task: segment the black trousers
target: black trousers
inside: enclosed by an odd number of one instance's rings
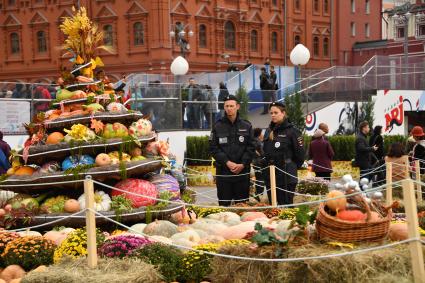
[[[256,195],[263,194],[265,185],[263,176],[262,171],[258,170],[256,170],[255,173],[255,177],[256,181],[255,183]]]
[[[290,192],[295,192],[295,189],[297,184],[295,183],[288,184],[284,186],[283,182],[277,182],[276,185],[278,188],[276,188],[276,192],[277,200],[278,205],[282,205],[291,204],[293,203],[294,194]],[[267,190],[268,198],[271,205],[271,191],[269,186],[268,185]],[[279,188],[281,188],[287,190],[285,191],[278,189]]]
[[[220,206],[231,206],[232,199],[234,203],[247,202],[249,198],[250,178],[249,174],[244,176],[236,177],[216,177],[217,194],[218,200]]]
[[[269,90],[262,90],[262,98],[263,102],[268,102],[263,104],[263,113],[268,113],[269,109],[269,105],[272,101],[273,103],[273,92],[275,91]]]
[[[315,172],[316,177],[319,177],[329,181],[331,180],[331,172]]]

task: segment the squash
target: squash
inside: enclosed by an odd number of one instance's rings
[[[182,232],[172,235],[170,239],[174,242],[172,243],[176,243],[182,240],[186,240],[190,242],[191,243],[190,247],[197,245],[200,242],[201,238],[198,233],[193,230],[188,230],[183,232]]]
[[[177,229],[177,225],[165,220],[155,220],[155,221],[151,223],[146,226],[143,232],[148,235],[157,235],[159,236],[170,237],[178,232]]]
[[[65,240],[68,235],[68,233],[60,231],[47,231],[43,236],[44,238],[53,242],[57,246],[58,246]]]
[[[240,218],[242,222],[251,221],[262,219],[268,220],[268,218],[264,213],[260,212],[244,212]]]
[[[101,153],[96,156],[95,163],[98,166],[107,166],[111,164],[112,162],[111,158],[108,154],[104,153]]]
[[[240,217],[238,214],[231,212],[221,212],[217,213],[214,213],[207,216],[206,215],[206,219],[212,219],[217,220],[229,226],[231,226],[239,224],[241,222]]]
[[[41,265],[39,266],[33,270],[31,271],[34,272],[46,272],[47,270],[47,266],[43,265]]]
[[[200,242],[198,243],[201,244],[216,243],[220,243],[226,240],[221,236],[215,235],[209,235],[206,237],[202,237]]]
[[[139,224],[135,224],[130,227],[129,232],[140,235],[143,235],[144,234],[144,230],[147,225],[148,224],[142,223],[137,223]]]
[[[337,216],[338,219],[346,221],[359,222],[365,221],[367,217],[367,215],[359,210],[343,210],[338,213]]]
[[[131,200],[133,208],[138,208],[144,206],[154,205],[158,196],[158,192],[155,186],[149,182],[145,180],[132,178],[128,178],[128,179],[121,181],[115,185],[115,188],[119,189],[119,191],[114,189],[112,190],[111,195],[114,196],[122,195]]]
[[[51,145],[60,143],[64,138],[64,135],[60,132],[54,132],[48,135],[46,140],[46,144]]]
[[[389,231],[388,235],[390,240],[395,241],[400,241],[405,240],[409,238],[408,233],[408,228],[407,223],[392,223],[391,225],[390,223]]]
[[[341,210],[345,210],[347,204],[347,200],[344,193],[340,191],[334,190],[330,192],[329,192],[326,197],[328,199],[337,197],[341,197],[337,199],[327,200],[326,202],[326,206],[333,211],[337,212]]]
[[[220,221],[212,219],[205,218],[203,219],[198,219],[194,224],[190,225],[193,229],[197,229],[202,230],[212,235],[217,235],[218,231],[219,231],[228,227],[228,226],[224,224]]]
[[[18,265],[9,265],[2,271],[1,275],[1,279],[5,280],[6,282],[10,282],[11,280],[21,278],[25,276],[25,272],[23,268]]]
[[[42,234],[36,231],[26,230],[25,231],[17,232],[21,237],[25,237],[40,236],[41,238]]]
[[[78,201],[74,199],[69,199],[65,201],[64,207],[64,211],[70,213],[75,213],[79,211],[80,211],[80,205]]]
[[[22,176],[24,175],[29,176],[33,174],[36,170],[32,167],[28,166],[23,166],[21,167],[14,172],[14,175]]]
[[[227,228],[221,230],[216,233],[217,235],[222,237],[226,239],[242,239],[249,233],[255,231],[255,224],[258,222],[252,221],[246,221],[234,226],[226,227]]]
[[[95,195],[94,198],[95,202],[94,207],[95,211],[109,211],[111,207],[111,203],[112,201],[109,195],[107,194],[103,191],[95,191]],[[83,193],[78,199],[78,201],[80,205],[80,209],[83,210],[86,208],[85,199],[85,194]]]
[[[179,224],[189,224],[191,219],[186,209],[183,208],[181,211],[171,214],[170,218],[171,222],[172,222],[178,225]]]
[[[4,190],[0,190],[0,203],[4,203],[8,201],[9,199],[13,198],[16,194],[15,192]]]
[[[370,214],[370,219],[369,217],[368,222],[376,222],[382,220],[382,218],[380,214],[374,211],[373,210]]]
[[[275,229],[275,230],[277,234],[281,234],[288,233],[289,230],[291,226],[292,222],[292,220],[282,220],[280,221],[279,221]]]
[[[169,238],[161,236],[153,235],[155,236],[149,236],[149,238],[148,239],[152,241],[162,243],[168,245],[174,244],[173,243],[173,241]]]

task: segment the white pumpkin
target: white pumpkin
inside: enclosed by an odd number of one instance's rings
[[[139,223],[132,225],[129,230],[131,233],[135,233],[143,235],[143,232],[144,228],[148,225],[145,223]]]
[[[174,242],[171,239],[163,236],[153,235],[155,236],[149,236],[148,239],[152,241],[162,243],[168,245],[170,245]]]
[[[195,242],[193,242],[185,238],[179,238],[172,241],[172,243],[176,245],[187,247],[191,248],[199,244]]]
[[[95,200],[94,207],[95,211],[109,211],[111,207],[111,203],[112,201],[109,195],[103,191],[96,191],[95,193],[94,202]],[[84,210],[86,207],[85,198],[85,194],[83,193],[78,199],[78,201],[80,205],[81,210]]]
[[[278,233],[288,233],[289,230],[292,222],[292,220],[283,220],[279,221],[275,230]]]
[[[4,190],[0,190],[0,203],[4,203],[8,201],[9,199],[13,198],[16,194],[15,192]]]
[[[208,235],[207,237],[201,238],[201,242],[200,240],[199,244],[216,243],[220,243],[226,240],[221,236],[215,235]]]
[[[201,238],[197,232],[193,230],[186,230],[186,231],[174,234],[169,238],[174,242],[181,239],[185,239],[189,241],[194,243],[194,245],[198,244],[200,242]]]
[[[241,222],[240,217],[238,214],[231,212],[222,212],[218,213],[215,213],[211,214],[206,217],[208,219],[212,219],[217,220],[229,226],[231,226],[239,224]]]
[[[107,111],[113,113],[124,113],[128,112],[128,110],[123,104],[115,102],[113,102],[107,105]]]
[[[17,232],[21,237],[25,237],[38,236],[42,236],[42,234],[36,231],[26,230],[25,231]]]
[[[203,218],[205,219],[199,219],[194,223],[190,225],[193,229],[197,229],[202,230],[208,233],[208,234],[217,235],[218,231],[219,231],[228,227],[228,226],[224,224],[220,221],[211,219]]]

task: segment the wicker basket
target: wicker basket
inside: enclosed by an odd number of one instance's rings
[[[320,240],[328,239],[343,242],[362,242],[366,241],[375,242],[382,241],[387,235],[389,230],[390,222],[392,218],[392,213],[390,209],[385,217],[378,221],[370,222],[353,222],[341,220],[328,214],[325,208],[325,204],[323,203],[319,206],[319,211],[316,220],[316,229]]]

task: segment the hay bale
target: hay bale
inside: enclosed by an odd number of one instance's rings
[[[87,259],[83,258],[77,260],[73,260],[69,258],[66,258],[58,264],[49,266],[45,272],[30,272],[23,278],[22,283],[42,283],[46,282],[67,283],[78,283],[85,282],[89,283],[106,282],[121,282],[142,283],[150,282],[154,283],[161,282],[162,278],[160,274],[153,265],[147,264],[139,259],[131,258],[122,259],[106,258],[99,259],[97,268],[91,270],[87,265]]]
[[[323,260],[309,260],[297,262],[285,262],[277,263],[257,262],[241,260],[233,260],[215,256],[211,263],[212,274],[208,277],[214,282],[233,282],[238,283],[246,282],[250,283],[259,282],[292,282],[296,283],[313,282],[383,282],[387,283],[394,282],[413,282],[409,252],[405,245],[392,248],[349,256],[339,257]],[[324,245],[315,245],[311,244],[302,247],[290,248],[284,255],[289,258],[302,257],[309,257],[317,255],[323,255],[347,251]],[[274,256],[274,252],[270,250],[265,252],[263,248],[255,252],[246,247],[235,246],[222,248],[221,253],[247,257],[263,257],[270,258]],[[371,245],[356,247],[356,249],[365,249]]]

